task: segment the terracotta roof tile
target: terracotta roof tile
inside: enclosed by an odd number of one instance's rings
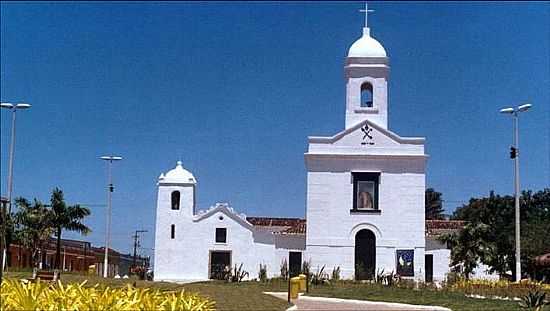
[[[256,227],[263,228],[269,228],[274,234],[291,235],[301,235],[305,234],[306,226],[306,220],[299,218],[287,218],[265,217],[247,217],[247,221]]]
[[[301,222],[305,222],[305,219],[295,218],[286,218],[266,217],[247,217],[246,220],[255,226],[294,226],[299,223]]]
[[[285,230],[278,232],[277,233],[277,234],[286,235],[305,235],[306,233],[306,229],[307,225],[305,220],[302,222],[298,223],[295,225]]]
[[[306,233],[307,223],[305,219],[297,218],[258,217],[247,217],[247,221],[256,227],[272,227],[275,234],[288,235],[303,235]],[[464,227],[466,221],[454,220],[426,220],[425,231],[427,236],[437,236],[442,234],[456,232]]]
[[[464,226],[466,222],[458,220],[426,220],[425,231],[427,236],[436,236],[448,233],[452,233],[461,230]]]

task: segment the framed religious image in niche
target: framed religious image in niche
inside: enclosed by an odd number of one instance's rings
[[[410,277],[414,276],[414,250],[397,250],[396,253],[397,259],[396,257],[397,261],[396,273],[400,276]]]
[[[380,173],[371,173],[358,172],[352,173],[353,185],[353,207],[351,211],[353,213],[380,213],[378,202]]]

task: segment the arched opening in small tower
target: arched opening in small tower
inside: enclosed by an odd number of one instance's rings
[[[360,107],[365,108],[372,108],[373,106],[373,88],[371,84],[367,82],[361,85],[361,96]]]
[[[171,194],[171,209],[174,210],[179,210],[180,206],[180,192],[178,191],[173,191]]]

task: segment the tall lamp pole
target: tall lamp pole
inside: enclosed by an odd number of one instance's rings
[[[519,113],[527,111],[533,105],[529,104],[524,104],[514,108],[504,108],[499,111],[502,113],[509,114],[513,117],[514,129],[514,134],[513,145],[510,149],[510,156],[514,161],[514,181],[515,203],[515,240],[516,244],[515,255],[515,262],[516,280],[518,283],[521,279],[521,257],[520,234],[520,204],[519,200],[520,192],[519,160],[519,131],[518,124],[519,118]]]
[[[106,226],[105,249],[104,258],[103,277],[106,278],[108,277],[108,254],[110,243],[111,216],[111,211],[112,207],[111,205],[112,197],[112,193],[114,189],[112,182],[112,173],[111,173],[113,161],[117,161],[122,160],[122,157],[109,155],[110,156],[103,156],[99,158],[103,160],[108,161],[108,205],[106,219],[107,217]]]
[[[7,202],[9,214],[11,214],[12,206],[13,175],[13,168],[15,141],[15,137],[16,111],[30,108],[32,106],[30,104],[22,103],[0,103],[1,108],[8,109],[12,110],[12,116],[11,139],[9,150],[8,170],[7,183],[8,191],[7,196]],[[2,248],[0,256],[1,256],[0,280],[1,283],[3,271],[6,265],[7,250],[6,246],[6,224],[7,218],[6,207],[3,203],[2,206],[1,216],[2,222],[2,240],[1,242]]]

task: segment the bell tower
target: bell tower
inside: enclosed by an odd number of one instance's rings
[[[348,52],[345,64],[346,94],[346,114],[345,127],[349,128],[362,121],[367,119],[375,123],[384,129],[388,129],[388,91],[389,61],[384,47],[375,39],[371,37],[370,32],[367,22],[368,13],[372,12],[365,3],[365,10],[361,10],[365,15],[365,24],[362,37],[353,43]]]
[[[189,240],[189,231],[193,223],[193,217],[195,213],[195,191],[197,182],[192,173],[183,168],[181,161],[177,161],[176,167],[166,173],[162,173],[158,179],[158,192],[156,216],[155,241],[155,247],[154,252],[155,260],[154,271],[155,279],[170,279],[179,278],[183,280],[184,276],[178,274],[180,270],[177,265],[186,263],[182,262],[182,252]]]

